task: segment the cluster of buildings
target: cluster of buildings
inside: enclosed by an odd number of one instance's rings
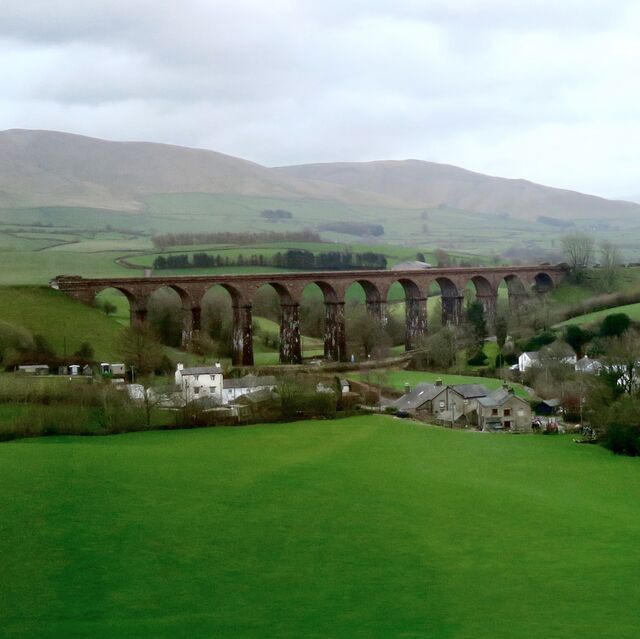
[[[478,384],[444,385],[440,379],[434,383],[420,384],[413,389],[407,388],[405,394],[391,404],[396,408],[397,414],[409,415],[425,421],[430,421],[457,428],[473,428],[484,431],[530,432],[532,428],[532,412],[529,403],[515,394],[513,388],[505,386],[491,392],[485,386]]]
[[[561,359],[561,363],[574,368],[575,372],[594,374],[598,374],[603,370],[604,366],[599,360],[590,358],[585,356],[579,360],[575,354],[568,354]],[[543,359],[540,351],[528,351],[521,354],[518,359],[518,363],[511,368],[516,370],[522,374],[534,368],[543,366]]]
[[[67,364],[55,366],[51,366],[46,364],[26,364],[17,366],[16,372],[26,375],[57,375],[75,377],[93,377],[95,372],[93,367],[87,364],[82,365],[78,364]],[[113,363],[103,362],[99,364],[99,375],[116,378],[125,378],[125,363]]]
[[[205,409],[231,405],[241,398],[250,402],[262,401],[270,398],[277,385],[277,379],[273,376],[261,376],[249,375],[239,378],[225,378],[220,362],[209,366],[187,367],[178,363],[174,375],[174,384],[160,387],[152,387],[148,391],[153,401],[161,405],[168,407],[184,406],[195,402]]]

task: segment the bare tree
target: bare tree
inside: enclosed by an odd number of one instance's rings
[[[457,345],[455,331],[450,328],[446,327],[425,338],[424,343],[426,364],[442,369],[447,369],[453,365],[456,359]]]
[[[618,278],[621,259],[620,253],[617,247],[608,241],[602,241],[600,250],[602,281],[603,286],[608,290],[614,287]]]
[[[127,327],[122,330],[119,337],[118,346],[118,350],[119,354],[127,365],[134,366],[137,374],[144,375],[152,372],[162,364],[163,356],[163,351],[161,346],[156,339],[155,335],[146,323],[139,327]]]
[[[563,250],[572,272],[575,281],[581,281],[584,277],[585,272],[593,260],[595,244],[593,237],[585,233],[577,232],[572,234],[564,236],[562,239]]]
[[[616,384],[618,390],[628,394],[635,392],[638,388],[638,378],[640,363],[640,332],[629,330],[618,337],[609,338],[605,356],[603,360],[605,367],[605,375]]]

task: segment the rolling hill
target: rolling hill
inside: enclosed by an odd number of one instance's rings
[[[283,174],[302,179],[329,182],[345,187],[378,194],[383,197],[402,201],[407,206],[437,207],[463,210],[484,214],[508,214],[516,218],[535,219],[539,216],[553,217],[564,221],[586,219],[618,219],[640,213],[640,206],[634,202],[616,201],[571,191],[544,186],[522,179],[509,179],[484,175],[449,165],[415,160],[381,161],[357,163],[326,163],[281,167],[277,170]]]
[[[16,129],[0,132],[0,209],[23,207],[87,207],[111,211],[145,212],[160,218],[168,213],[166,206],[178,209],[185,204],[184,198],[165,199],[165,211],[149,208],[150,197],[195,194],[291,202],[298,207],[320,202],[325,208],[350,206],[371,207],[373,217],[380,219],[382,209],[435,209],[442,212],[461,211],[481,217],[488,215],[506,215],[521,220],[534,220],[540,215],[567,221],[580,220],[616,221],[640,215],[640,204],[612,200],[539,185],[523,180],[512,180],[484,175],[451,166],[415,160],[317,164],[272,168],[212,151],[146,142],[113,142],[61,132]],[[211,206],[211,202],[205,199],[203,207]]]
[[[114,142],[61,132],[15,129],[0,132],[0,207],[31,206],[81,206],[135,210],[144,208],[143,197],[154,194],[185,193],[233,194],[247,196],[326,199],[364,204],[385,203],[385,199],[375,194],[355,193],[343,187],[288,176],[284,173],[248,161],[207,150],[144,142]]]

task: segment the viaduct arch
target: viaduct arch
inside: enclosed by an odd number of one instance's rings
[[[233,310],[233,364],[253,366],[252,301],[258,289],[265,285],[271,286],[278,294],[280,305],[280,362],[287,364],[301,363],[302,359],[299,310],[303,291],[309,284],[316,284],[322,292],[325,308],[324,352],[327,359],[346,362],[347,357],[344,310],[346,289],[356,282],[364,289],[367,312],[380,321],[385,321],[387,292],[394,283],[400,283],[405,292],[405,350],[415,349],[427,331],[427,300],[431,289],[436,285],[440,289],[443,325],[459,325],[463,318],[464,289],[471,283],[475,289],[477,298],[483,305],[489,327],[495,321],[499,284],[506,281],[510,309],[517,309],[525,296],[532,292],[541,296],[551,290],[566,276],[566,265],[538,265],[532,266],[462,268],[433,268],[421,270],[349,271],[264,274],[126,278],[89,278],[61,275],[53,279],[50,285],[87,304],[92,304],[97,294],[106,288],[115,288],[126,296],[130,304],[132,325],[140,325],[146,321],[149,299],[156,289],[168,287],[176,291],[181,298],[183,318],[183,343],[187,342],[201,329],[201,303],[208,289],[218,284],[230,293]]]

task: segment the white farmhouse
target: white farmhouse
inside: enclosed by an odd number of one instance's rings
[[[212,399],[219,403],[223,403],[223,372],[220,363],[210,366],[188,368],[184,368],[183,364],[178,363],[175,373],[175,384],[181,389],[184,399],[187,403],[202,398]]]
[[[524,352],[519,356],[518,361],[518,371],[522,373],[525,372],[534,366],[538,366],[540,363],[539,352],[533,352]]]

